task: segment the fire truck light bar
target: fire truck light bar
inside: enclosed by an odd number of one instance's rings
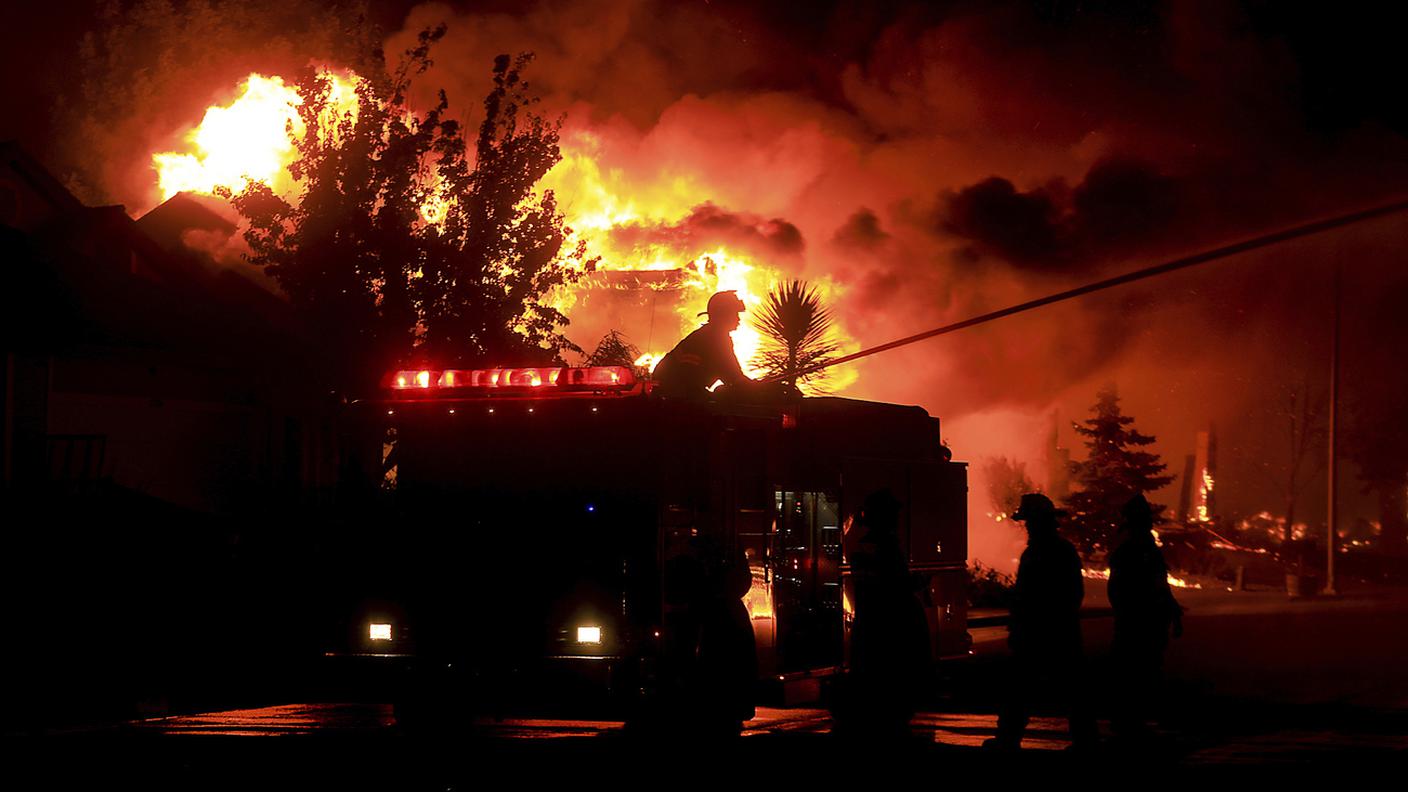
[[[394,391],[412,391],[421,390],[437,392],[449,390],[462,391],[467,390],[488,391],[511,390],[517,392],[530,392],[539,388],[547,392],[561,390],[626,390],[637,384],[635,374],[630,368],[623,366],[597,366],[593,367],[509,368],[481,369],[427,369],[394,371],[387,379],[388,386]]]

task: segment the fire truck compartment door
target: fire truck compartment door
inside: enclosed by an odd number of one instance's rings
[[[916,565],[939,563],[964,564],[967,557],[967,499],[966,464],[951,462],[914,463],[909,469],[910,495],[910,540],[909,551],[911,563]]]

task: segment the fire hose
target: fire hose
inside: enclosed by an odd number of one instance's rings
[[[820,362],[793,372],[772,375],[760,381],[767,383],[791,380],[832,367],[1002,318],[1085,295],[1285,242],[1408,210],[1408,199],[1394,202],[1299,225],[1197,253],[976,316],[891,341],[836,358]]]

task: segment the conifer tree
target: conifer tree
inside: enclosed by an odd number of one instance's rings
[[[1111,383],[1100,390],[1090,418],[1074,427],[1076,433],[1085,438],[1087,453],[1085,461],[1071,462],[1071,471],[1080,488],[1066,499],[1073,539],[1085,553],[1107,550],[1121,520],[1121,508],[1134,494],[1151,492],[1171,483],[1173,476],[1162,475],[1166,467],[1157,455],[1143,449],[1155,442],[1156,437],[1138,432],[1133,426],[1134,418],[1121,413],[1116,387]],[[1156,519],[1160,520],[1165,506],[1152,503]]]

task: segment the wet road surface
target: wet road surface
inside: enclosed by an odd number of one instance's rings
[[[138,721],[114,728],[117,732],[168,737],[380,737],[390,740],[401,738],[388,705],[339,703],[285,705]],[[1189,765],[1279,762],[1300,763],[1327,756],[1348,755],[1408,758],[1408,735],[1336,728],[1294,727],[1226,737],[1213,744],[1200,745],[1186,736],[1164,731],[1163,740],[1179,754],[1179,762]],[[625,738],[623,723],[608,720],[522,719],[477,719],[467,722],[475,738],[489,742],[556,741],[566,740],[607,742]],[[775,737],[809,737],[819,750],[832,740],[830,715],[826,710],[802,708],[759,708],[757,718],[746,723],[739,741],[765,742]],[[922,713],[912,722],[913,745],[974,749],[996,732],[995,714]],[[1034,717],[1023,742],[1023,752],[1057,753],[1069,746],[1063,718]]]
[[[390,705],[322,703],[318,704],[294,704],[138,721],[122,726],[118,730],[174,736],[199,735],[232,737],[247,736],[290,737],[302,735],[364,734],[396,731]],[[624,723],[612,721],[540,719],[478,719],[471,722],[477,735],[491,739],[514,740],[580,738],[607,738],[623,734]],[[996,716],[980,714],[921,713],[911,725],[919,741],[973,748],[995,732]],[[783,734],[808,735],[830,735],[831,719],[827,710],[802,708],[759,708],[757,717],[744,725],[741,740]],[[1065,722],[1057,718],[1034,718],[1022,747],[1029,750],[1052,751],[1065,748]]]
[[[994,702],[1001,700],[1005,631],[999,626],[974,626],[975,657],[951,672],[946,699],[916,718],[910,741],[858,743],[833,734],[827,711],[814,708],[760,708],[739,739],[702,744],[695,738],[667,733],[633,736],[615,721],[528,718],[489,720],[465,717],[447,733],[409,734],[395,725],[389,705],[366,703],[295,703],[130,721],[5,739],[19,777],[43,779],[18,788],[108,788],[117,780],[145,788],[470,789],[504,775],[594,779],[615,784],[650,773],[653,787],[698,776],[737,781],[740,772],[817,777],[834,787],[839,778],[905,764],[938,782],[966,774],[976,779],[1075,772],[1103,776],[1123,762],[1153,773],[1178,772],[1221,777],[1240,768],[1264,782],[1269,769],[1291,780],[1308,769],[1336,765],[1367,779],[1372,767],[1408,767],[1408,597],[1287,603],[1282,595],[1203,592],[1184,595],[1186,635],[1169,649],[1169,718],[1153,748],[1134,752],[1110,745],[1093,755],[1069,755],[1063,719],[1035,717],[1019,754],[995,754],[978,747],[995,732]],[[1110,619],[1098,616],[1083,623],[1092,668],[1089,694],[1101,713],[1109,635]]]

